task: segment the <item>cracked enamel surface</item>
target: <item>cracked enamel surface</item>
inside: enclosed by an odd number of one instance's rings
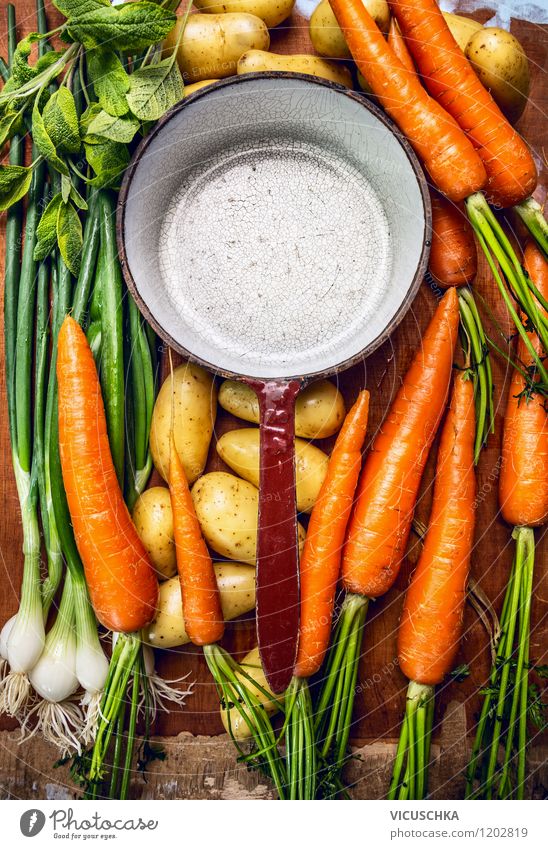
[[[425,235],[424,208],[420,188],[407,155],[390,130],[357,100],[312,80],[262,77],[240,78],[184,105],[149,143],[133,175],[126,202],[125,241],[128,263],[140,295],[161,327],[180,345],[215,368],[261,378],[320,373],[348,360],[382,337],[406,296],[419,262]]]
[[[332,153],[305,142],[272,140],[250,148],[246,145],[220,154],[191,173],[171,202],[161,230],[161,272],[175,312],[217,348],[241,359],[242,370],[252,374],[267,364],[282,375],[290,364],[292,370],[307,371],[309,362],[333,362],[378,309],[390,276],[391,247],[386,216],[371,183],[355,168]]]

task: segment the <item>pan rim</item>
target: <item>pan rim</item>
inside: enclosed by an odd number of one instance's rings
[[[412,147],[393,121],[375,104],[364,95],[333,82],[309,75],[285,71],[268,71],[228,77],[203,87],[184,98],[169,110],[157,123],[148,135],[139,143],[123,176],[116,209],[116,232],[118,253],[125,282],[142,315],[162,340],[183,357],[222,377],[259,382],[300,380],[306,382],[337,374],[363,361],[388,340],[405,316],[418,292],[427,269],[431,243],[432,213],[427,177]],[[398,309],[386,326],[366,347],[350,357],[326,368],[311,372],[264,377],[242,372],[237,372],[217,366],[189,350],[172,336],[156,318],[141,294],[129,264],[125,243],[126,216],[131,185],[142,158],[149,146],[171,121],[184,109],[214,91],[264,79],[285,79],[325,88],[347,97],[366,109],[389,130],[405,153],[417,182],[422,201],[424,220],[424,234],[419,261],[412,279]]]

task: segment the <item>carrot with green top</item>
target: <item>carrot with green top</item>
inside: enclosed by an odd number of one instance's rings
[[[313,710],[307,679],[319,670],[323,662],[329,643],[337,583],[339,578],[343,544],[362,461],[362,450],[367,428],[369,405],[369,392],[363,390],[347,415],[330,457],[326,476],[312,512],[300,564],[301,591],[299,643],[297,660],[293,678],[286,693],[286,759],[290,799],[316,799],[318,787],[318,769]]]
[[[468,372],[456,376],[450,408],[441,435],[430,521],[420,558],[406,594],[398,635],[398,656],[400,668],[410,681],[406,699],[406,710],[395,761],[388,799],[423,799],[426,795],[434,706],[435,686],[441,683],[451,670],[460,644],[467,585],[474,535],[476,485],[474,467],[475,407],[473,385]]]

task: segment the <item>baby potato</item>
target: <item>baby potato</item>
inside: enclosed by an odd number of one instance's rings
[[[344,400],[339,390],[329,380],[319,380],[305,388],[296,399],[295,428],[296,436],[308,439],[322,439],[336,434],[342,425],[346,413]],[[222,408],[241,419],[255,424],[259,423],[259,403],[255,392],[245,384],[237,381],[226,380],[221,385],[218,399]]]
[[[169,648],[188,643],[190,640],[186,632],[183,615],[180,583],[178,577],[173,577],[160,585],[158,608],[154,621],[143,630],[143,637],[145,642],[156,648]],[[255,608],[255,569],[251,566],[239,563],[220,562],[214,564],[215,571],[220,594],[222,608],[225,621],[234,620]]]
[[[220,472],[211,472],[201,477],[192,488],[192,496],[195,509],[204,537],[211,548],[224,557],[254,565],[256,561],[256,553],[259,493],[257,488],[248,482],[228,473]],[[298,530],[299,547],[304,544],[305,530],[299,523]]]
[[[467,45],[474,34],[483,28],[482,24],[470,18],[445,12],[441,12],[455,40],[463,52],[465,52]]]
[[[145,547],[158,574],[159,581],[173,577],[177,572],[176,554],[173,533],[173,516],[169,490],[165,487],[157,486],[144,491],[135,503],[132,516],[138,534]]]
[[[258,428],[245,428],[226,432],[218,441],[216,448],[221,459],[241,477],[255,486],[259,487],[260,451],[260,432]],[[295,441],[296,467],[296,486],[297,508],[299,512],[311,512],[326,475],[329,458],[322,450],[297,437]]]
[[[177,49],[177,61],[185,82],[191,83],[213,78],[223,78],[235,74],[239,58],[247,51],[254,48],[268,50],[270,43],[270,36],[266,24],[257,16],[245,13],[207,14],[196,13],[191,15],[188,19],[183,37]],[[179,18],[175,26],[168,35],[164,44],[164,54],[168,54],[175,48],[182,24],[182,18]]]
[[[291,15],[296,0],[223,0],[223,2],[211,2],[211,0],[194,0],[194,6],[200,11],[211,14],[232,13],[248,13],[256,16],[263,20],[268,28],[275,27]]]
[[[187,85],[185,85],[184,90],[184,98],[190,95],[196,91],[218,81],[217,79],[208,79]]]
[[[283,695],[275,697],[268,684],[261,663],[258,647],[251,650],[240,663],[250,677],[254,679],[258,686],[254,686],[245,675],[240,672],[236,672],[236,676],[257,699],[270,717],[279,711],[283,703]],[[241,741],[251,738],[251,732],[244,718],[237,707],[233,705],[228,710],[221,705],[220,712],[222,721],[227,733],[231,733],[234,738]],[[267,691],[272,697],[270,700],[260,688]],[[247,707],[242,709],[247,715]]]
[[[316,51],[323,56],[339,59],[351,59],[352,57],[333,11],[328,0],[322,0],[312,14],[309,24],[309,31],[311,40]],[[363,4],[369,12],[378,26],[384,33],[388,32],[390,17],[390,11],[386,0],[363,0]]]
[[[486,27],[475,33],[468,43],[465,52],[481,82],[490,92],[494,100],[511,123],[515,123],[524,111],[530,91],[530,71],[528,59],[519,41],[510,33],[498,27]]]
[[[187,361],[176,368],[172,376],[168,375],[161,388],[155,403],[151,424],[150,447],[153,461],[156,468],[165,480],[169,480],[170,437],[173,414],[173,427],[175,444],[190,485],[202,472],[205,466],[214,425],[217,406],[217,393],[213,378],[206,370]]]
[[[252,50],[245,53],[238,62],[237,71],[239,75],[249,73],[269,71],[287,71],[311,75],[329,80],[349,88],[352,88],[352,78],[349,70],[344,66],[325,60],[313,55],[305,54],[281,55],[259,50]]]

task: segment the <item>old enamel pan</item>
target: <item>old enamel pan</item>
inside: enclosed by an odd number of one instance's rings
[[[257,392],[261,413],[261,473],[257,567],[257,614],[259,647],[267,678],[274,691],[283,692],[291,677],[297,649],[299,599],[294,460],[294,402],[304,382],[345,369],[377,348],[401,320],[416,294],[427,264],[431,214],[425,178],[412,151],[387,118],[364,97],[333,84],[303,75],[279,73],[234,77],[199,91],[175,107],[140,145],[125,176],[118,209],[119,250],[127,283],[146,319],[172,348],[220,375],[244,380]]]

